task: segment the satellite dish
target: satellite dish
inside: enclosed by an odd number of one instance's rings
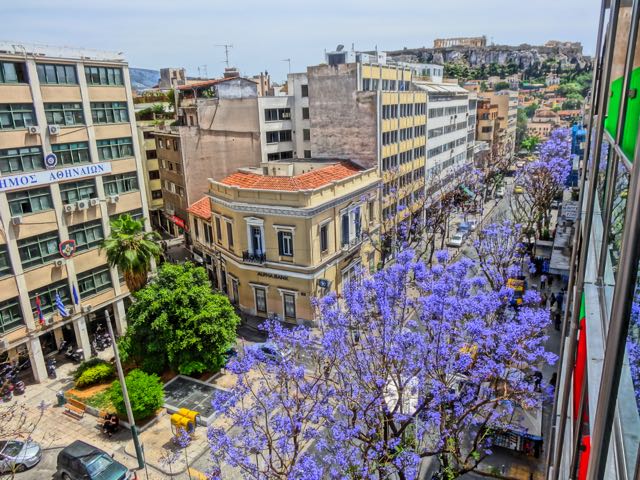
[[[338,44],[336,48],[337,53],[338,52],[340,52],[344,49],[344,45],[340,44]]]

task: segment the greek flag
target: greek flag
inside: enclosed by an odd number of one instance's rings
[[[62,317],[67,317],[70,315],[69,314],[59,295],[59,293],[56,293],[55,300],[56,306],[58,311]]]

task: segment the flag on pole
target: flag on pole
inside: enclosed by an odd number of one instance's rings
[[[44,325],[45,321],[43,313],[41,307],[41,303],[40,298],[37,294],[36,297],[35,301],[36,305],[36,309],[38,318],[40,325]]]
[[[55,300],[56,306],[58,311],[62,317],[66,317],[70,315],[69,314],[66,309],[66,308],[59,295],[59,293],[56,293]]]
[[[79,296],[74,283],[73,285],[72,283],[72,294],[74,302],[75,305],[79,305],[80,301],[79,300]]]

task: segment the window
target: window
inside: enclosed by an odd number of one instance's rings
[[[85,76],[88,85],[123,85],[123,74],[121,68],[90,66],[85,66]]]
[[[88,142],[81,142],[77,143],[57,144],[51,145],[53,153],[55,153],[58,159],[58,163],[64,165],[69,165],[92,162],[91,161]]]
[[[293,257],[293,233],[290,231],[278,231],[278,241],[279,255]]]
[[[375,212],[375,205],[373,200],[372,200],[368,202],[368,220],[371,225],[374,222]]]
[[[302,110],[302,118],[305,119],[309,119],[310,117],[309,112],[309,108],[307,107],[303,107]]]
[[[359,206],[343,211],[341,220],[342,234],[341,239],[342,247],[359,241],[361,233],[361,217],[360,206]]]
[[[31,237],[18,241],[18,248],[20,255],[22,266],[26,268],[47,263],[59,257],[59,253],[58,249],[59,241],[58,235],[56,231]]]
[[[275,108],[271,109],[265,109],[265,120],[266,122],[282,120],[289,120],[291,117],[290,108]]]
[[[78,284],[79,293],[84,296],[92,296],[109,289],[112,288],[112,282],[109,267],[99,267],[99,268],[78,274],[77,280]]]
[[[7,245],[2,245],[4,246],[0,246],[0,278],[9,275],[11,275],[13,271],[11,265],[8,253]]]
[[[60,192],[63,203],[68,204],[76,202],[79,200],[91,198],[97,198],[96,184],[94,179],[90,179],[74,182],[64,183],[60,185]]]
[[[39,188],[20,191],[6,194],[12,216],[20,216],[26,214],[49,210],[53,208],[53,203],[49,187],[42,187],[44,188]]]
[[[282,151],[284,152],[279,152],[271,153],[267,154],[267,160],[269,161],[273,161],[283,159],[288,159],[293,158],[293,151]]]
[[[310,129],[303,129],[303,140],[306,141],[310,141]]]
[[[16,298],[11,299],[0,302],[0,334],[5,334],[23,325],[24,323],[19,304],[19,300],[17,296]]]
[[[85,123],[84,116],[81,103],[45,103],[44,105],[46,120],[49,125],[61,125],[65,126],[82,125]]]
[[[160,172],[157,170],[152,170],[154,171],[149,171],[149,179],[152,180],[156,180],[160,179]]]
[[[258,287],[254,287],[255,296],[256,312],[261,313],[267,313],[266,292],[265,288]]]
[[[283,293],[284,312],[285,318],[296,318],[296,308],[295,301],[296,297],[295,294],[289,293]]]
[[[25,128],[37,124],[35,115],[33,105],[29,104],[0,104],[0,130],[8,130]]]
[[[232,225],[230,222],[226,222],[226,227],[228,244],[229,248],[233,247],[233,236]]]
[[[27,78],[26,67],[24,63],[10,62],[0,62],[0,83],[26,83],[28,82]]]
[[[36,298],[39,298],[41,311],[44,315],[51,314],[57,310],[55,302],[56,295],[57,293],[64,304],[70,303],[69,287],[67,281],[63,280],[54,284],[29,292],[30,302],[35,317],[37,318],[36,309]]]
[[[76,241],[76,249],[78,252],[90,249],[99,246],[102,242],[104,238],[104,232],[101,220],[97,220],[95,221],[89,222],[69,227],[69,238]]]
[[[78,84],[76,70],[74,65],[48,64],[37,64],[37,72],[40,83],[49,84]]]
[[[216,231],[217,242],[221,244],[222,242],[221,224],[220,219],[219,217],[215,217],[215,221]]]
[[[130,216],[135,220],[142,220],[144,217],[142,209],[136,209],[128,211],[119,213],[118,213],[111,215],[110,214],[109,220],[110,222],[118,218],[122,215],[126,214]]]
[[[310,158],[312,157],[311,152],[311,150],[304,150],[304,158]]]
[[[24,147],[22,148],[16,148],[0,150],[0,173],[7,174],[45,169],[42,151],[41,147]]]
[[[99,140],[96,142],[98,151],[99,160],[107,160],[131,157],[134,155],[133,150],[132,137],[125,137],[123,138]]]
[[[157,200],[162,199],[162,191],[160,190],[153,190],[151,193],[151,195],[152,199]]]
[[[127,106],[126,102],[92,102],[91,107],[93,122],[97,124],[123,123],[129,121]]]
[[[304,97],[308,97],[308,85],[301,85],[301,96]]]
[[[213,243],[213,234],[211,226],[209,223],[205,223],[204,226],[204,233],[205,241],[208,245]]]
[[[320,246],[321,252],[326,252],[328,249],[328,224],[327,224],[320,226]]]
[[[282,130],[280,131],[266,132],[266,139],[267,143],[276,143],[280,142],[291,141],[292,137],[291,130]]]
[[[481,128],[481,132],[484,133],[488,133],[492,131],[492,126],[484,126]]]
[[[108,195],[112,195],[135,191],[139,189],[137,174],[136,172],[129,172],[127,173],[112,175],[103,177],[103,182],[105,193]]]

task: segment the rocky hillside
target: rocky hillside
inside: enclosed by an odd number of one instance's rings
[[[545,65],[553,65],[563,71],[571,70],[586,71],[591,69],[592,61],[591,57],[583,55],[582,45],[578,42],[561,42],[551,41],[542,46],[536,46],[525,44],[514,46],[505,45],[469,46],[453,46],[441,48],[406,48],[402,50],[387,52],[389,58],[400,61],[433,63],[443,65],[450,63],[456,63],[465,64],[472,68],[476,68],[493,64],[516,67],[518,71],[537,70]]]
[[[151,88],[157,85],[160,77],[160,74],[158,70],[145,69],[137,68],[130,68],[130,76],[131,80],[132,88],[137,91],[143,91],[147,89]]]

